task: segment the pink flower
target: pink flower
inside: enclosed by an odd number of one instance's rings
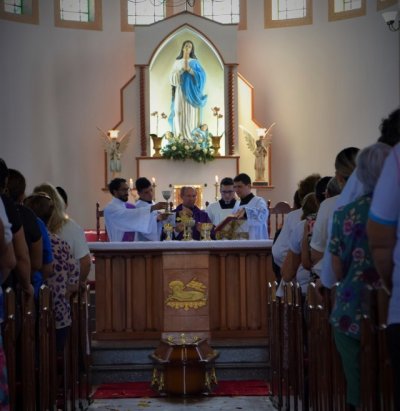
[[[358,324],[353,322],[350,326],[349,325],[348,331],[354,334],[357,334],[359,331],[359,326]]]
[[[364,260],[365,256],[365,253],[363,249],[361,248],[355,248],[352,253],[353,259],[356,261],[360,261]]]
[[[350,235],[352,232],[353,225],[353,221],[349,219],[346,219],[343,224],[343,231],[344,235]]]

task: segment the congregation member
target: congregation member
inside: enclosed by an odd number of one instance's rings
[[[158,222],[166,218],[166,216],[156,211],[166,209],[166,203],[162,202],[146,207],[136,207],[132,204],[128,202],[129,196],[129,186],[124,178],[115,178],[109,184],[109,190],[113,198],[104,209],[104,216],[107,233],[111,242],[130,241],[135,241],[135,233],[140,233],[146,236],[147,240],[156,241],[160,239],[159,235]]]
[[[307,219],[307,224],[304,225],[304,229],[302,242],[301,247],[301,263],[303,267],[311,272],[311,280],[315,279],[312,272],[311,249],[310,244],[314,227],[315,222],[317,215],[317,211],[316,213],[308,216]],[[318,203],[318,210],[321,205],[326,199],[331,197],[333,192],[335,192],[335,187],[338,188],[338,185],[334,177],[327,176],[322,178],[316,183],[315,188],[315,193],[316,199]],[[329,184],[331,184],[331,189],[328,188]]]
[[[153,200],[154,193],[153,192],[153,187],[151,183],[146,177],[141,177],[136,180],[135,185],[137,192],[139,196],[138,200],[134,204],[136,208],[151,207],[156,203]],[[157,225],[157,234],[155,238],[153,232],[149,235],[139,232],[135,232],[135,241],[153,241],[161,239],[162,231],[162,221],[159,221]]]
[[[363,315],[362,304],[362,298],[367,286],[376,288],[380,286],[379,276],[375,268],[367,237],[366,226],[373,192],[386,158],[390,151],[391,147],[383,143],[376,143],[362,150],[357,157],[357,166],[356,171],[358,180],[363,184],[366,194],[335,212],[333,216],[332,232],[329,246],[329,250],[332,255],[332,265],[338,284],[335,294],[335,302],[331,312],[330,319],[333,329],[333,333],[336,346],[341,357],[347,384],[346,402],[359,411],[361,410],[360,374],[361,364],[361,320]]]
[[[50,237],[54,263],[52,272],[48,277],[45,282],[50,288],[52,295],[52,304],[55,318],[56,338],[56,348],[58,355],[63,352],[66,341],[72,321],[70,301],[70,296],[78,291],[79,277],[80,276],[78,260],[73,257],[71,248],[67,241],[62,240],[58,235],[50,231]],[[47,225],[49,224],[52,214],[55,210],[51,198],[46,193],[36,192],[25,199],[25,205],[34,211],[37,216]]]
[[[369,214],[368,228],[368,237],[375,265],[384,285],[390,294],[386,333],[391,364],[393,372],[394,402],[394,411],[400,411],[400,367],[400,250],[400,144],[396,144],[386,161],[376,186]],[[400,138],[400,131],[397,136]]]
[[[34,188],[33,193],[44,193],[48,195],[52,201],[53,208],[54,208],[47,224],[47,227],[50,233],[55,234],[63,240],[66,241],[71,248],[72,255],[79,263],[79,269],[80,273],[79,280],[81,288],[86,288],[86,283],[91,267],[91,260],[90,251],[86,239],[84,231],[80,225],[67,215],[64,201],[54,186],[49,183],[42,183],[42,184]]]
[[[12,243],[12,236],[11,225],[6,214],[3,202],[0,197],[0,284],[6,279],[9,273],[16,265],[16,261]],[[0,286],[0,409],[9,410],[9,399],[8,380],[6,358],[3,341],[3,329],[2,324],[4,320],[4,304],[2,287]]]
[[[63,188],[60,186],[56,186],[56,189],[58,193],[59,193],[63,200],[65,205],[65,209],[67,209],[68,205],[68,197],[67,193],[64,188]]]
[[[262,197],[256,196],[251,192],[251,179],[246,173],[241,173],[234,178],[234,189],[240,200],[239,208],[235,215],[238,219],[243,219],[246,221],[240,226],[239,231],[248,233],[250,240],[263,240],[268,239],[267,218],[268,220],[268,209],[265,201]]]
[[[234,183],[232,178],[226,177],[221,180],[220,185],[220,190],[221,198],[220,200],[210,204],[207,208],[206,211],[210,219],[214,226],[219,225],[227,216],[234,214],[238,210],[240,202],[235,197]]]
[[[52,273],[53,267],[53,259],[51,245],[49,235],[45,224],[41,219],[36,216],[32,210],[23,204],[23,200],[25,199],[26,179],[19,171],[10,168],[7,184],[7,190],[8,194],[15,204],[21,216],[23,222],[25,237],[28,247],[30,255],[31,267],[31,279],[34,289],[35,300],[38,301],[39,294],[39,290],[44,280]]]
[[[310,244],[311,250],[312,270],[316,277],[316,278],[320,278],[324,269],[325,274],[327,270],[326,263],[331,264],[330,260],[324,262],[327,248],[329,243],[330,234],[330,229],[333,214],[336,208],[336,203],[339,196],[334,196],[326,199],[320,206],[314,226]],[[339,152],[335,159],[335,178],[342,191],[356,166],[356,157],[360,149],[353,147],[347,147]]]
[[[292,233],[297,224],[301,221],[301,217],[303,213],[302,208],[297,208],[286,215],[285,220],[279,235],[274,243],[272,247],[272,253],[274,261],[277,267],[281,268],[285,259],[290,246],[290,241]],[[314,191],[315,185],[321,177],[320,175],[315,173],[306,177],[298,183],[298,196],[300,205],[306,195]]]
[[[279,287],[282,288],[284,283],[291,281],[295,278],[301,288],[302,294],[305,295],[309,284],[311,275],[310,270],[305,268],[302,263],[302,247],[305,230],[309,231],[312,230],[312,225],[319,207],[319,202],[315,193],[309,193],[303,198],[302,213],[299,224],[297,223],[290,238],[289,249],[282,266],[281,272],[282,280]]]
[[[31,267],[28,247],[26,242],[21,218],[19,213],[12,200],[5,195],[9,172],[8,168],[4,160],[0,158],[0,193],[5,209],[7,217],[11,224],[12,238],[13,247],[16,260],[16,264],[13,270],[7,279],[7,283],[3,282],[2,287],[4,290],[9,282],[16,283],[19,285],[22,291],[25,310],[33,310],[34,304],[34,289],[30,279]],[[18,297],[17,304],[22,303]]]
[[[310,242],[318,210],[320,206],[326,199],[326,189],[331,177],[327,176],[320,179],[316,182],[314,192],[307,194],[303,200],[301,221],[295,227],[290,238],[289,249],[282,267],[282,279],[286,282],[291,281],[295,278],[301,287],[303,296],[307,293],[308,286],[312,279],[312,274],[311,270],[312,266],[310,252]],[[283,284],[279,284],[281,289]]]
[[[175,240],[183,240],[184,224],[178,220],[184,216],[194,218],[195,224],[192,228],[192,236],[193,240],[201,240],[201,223],[210,223],[211,221],[207,213],[199,208],[195,205],[197,197],[197,193],[195,187],[185,186],[180,189],[180,196],[182,203],[174,210],[175,216],[175,220],[178,222],[175,226],[175,230],[174,234]],[[213,231],[211,235],[213,236]]]
[[[383,119],[379,127],[380,133],[381,134],[377,141],[387,144],[392,147],[399,143],[400,139],[400,109],[397,109],[390,113],[388,117]],[[357,173],[353,172],[349,178],[335,204],[335,210],[340,207],[346,205],[360,196],[365,194],[363,185],[359,181],[357,177]],[[335,282],[335,276],[332,269],[331,258],[329,252],[325,252],[323,257],[322,266],[323,276],[322,274],[321,281],[322,285],[328,288],[331,288]],[[330,239],[330,232],[328,232],[329,237]]]

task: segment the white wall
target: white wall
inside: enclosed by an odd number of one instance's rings
[[[271,191],[272,202],[291,198],[298,180],[308,173],[318,171],[322,174],[332,174],[335,154],[347,145],[363,147],[377,139],[380,120],[399,105],[399,32],[393,33],[387,29],[372,0],[368,1],[367,16],[331,23],[327,21],[327,1],[314,1],[314,25],[294,28],[263,29],[263,0],[248,1],[248,30],[238,32],[238,49],[239,72],[255,87],[255,117],[259,123],[266,126],[276,120],[273,138],[272,179],[275,189]],[[39,26],[0,21],[0,47],[1,53],[0,76],[0,154],[10,167],[18,169],[27,177],[29,191],[44,180],[63,186],[70,195],[70,214],[84,227],[94,227],[94,206],[96,199],[104,204],[109,196],[100,189],[104,186],[103,150],[95,127],[112,128],[120,119],[120,89],[134,74],[135,54],[133,33],[121,33],[119,1],[103,1],[103,31],[90,31],[55,28],[53,24],[53,2],[40,0],[40,22]],[[134,126],[132,140],[123,159],[123,170],[126,177],[135,176],[135,156],[138,151],[139,141],[134,113],[124,112],[123,132]],[[133,85],[127,89],[126,98],[135,96]]]

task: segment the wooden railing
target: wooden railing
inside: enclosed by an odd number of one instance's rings
[[[348,411],[350,407],[346,406],[346,383],[339,354],[336,349],[331,330],[329,318],[334,292],[325,291],[323,299],[319,296],[314,283],[309,286],[305,308],[299,285],[291,283],[286,286],[282,298],[276,296],[277,283],[271,281],[268,285],[268,293],[271,376],[271,396],[274,404],[278,410]],[[372,290],[367,293],[365,314],[362,321],[361,342],[361,407],[363,411],[393,411],[393,388],[392,376],[386,344],[385,328],[388,296],[384,289]]]
[[[89,340],[88,323],[88,298],[89,288],[81,290],[79,294],[71,299],[72,317],[72,325],[62,358],[57,358],[56,351],[56,335],[50,288],[42,285],[39,296],[39,306],[37,310],[31,310],[26,307],[17,305],[16,293],[9,287],[5,293],[5,306],[6,312],[3,333],[4,347],[7,363],[10,406],[10,411],[29,410],[51,410],[62,409],[75,410],[87,408],[90,401],[91,388],[88,377],[89,373],[90,353],[87,344]]]

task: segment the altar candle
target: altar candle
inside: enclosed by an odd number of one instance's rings
[[[155,177],[152,177],[152,182],[154,186],[156,181],[155,178]]]
[[[133,185],[133,180],[131,177],[129,180],[129,188],[132,190],[134,186]]]
[[[217,184],[219,180],[218,175],[215,175],[215,181]]]

